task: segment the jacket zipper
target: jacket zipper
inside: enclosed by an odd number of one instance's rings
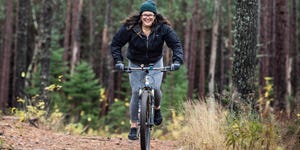
[[[150,36],[147,36],[146,47],[147,47],[146,52],[146,58],[148,58],[148,51],[149,47],[147,46],[149,46],[149,42],[148,37]]]

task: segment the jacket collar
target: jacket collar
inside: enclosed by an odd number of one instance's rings
[[[136,25],[132,27],[134,28],[132,28],[134,32],[138,34],[138,35],[141,34],[142,30],[141,32],[141,28],[139,24]]]

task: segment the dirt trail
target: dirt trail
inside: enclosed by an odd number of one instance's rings
[[[46,129],[42,127],[38,128],[33,126],[28,123],[20,122],[17,118],[6,116],[0,118],[0,149],[4,149],[37,150],[139,150],[139,141],[131,141],[127,139],[121,138],[113,138],[94,136],[88,136],[70,135],[61,133],[57,133]],[[163,141],[155,139],[151,141],[151,150],[176,150],[180,149],[175,141]]]

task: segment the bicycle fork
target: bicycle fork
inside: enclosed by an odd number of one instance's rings
[[[151,111],[149,120],[150,124],[150,127],[151,125],[150,129],[153,129],[151,128],[154,124],[154,89],[151,89],[151,93],[150,96],[151,94],[150,98],[151,96],[150,100],[150,104],[151,108],[150,111]]]
[[[147,90],[148,94],[149,92],[150,98],[150,104],[149,119],[147,121],[147,125],[149,125],[152,130],[152,126],[154,125],[154,106],[155,108],[154,101],[154,89],[140,89],[139,92],[139,97],[141,97],[141,95],[143,92],[143,91]],[[141,100],[143,99],[139,98],[138,105],[138,125],[140,125],[140,120],[141,104]]]

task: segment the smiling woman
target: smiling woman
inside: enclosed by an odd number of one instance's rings
[[[144,32],[145,30],[147,34],[146,33],[147,37],[149,35],[151,31],[151,27],[155,19],[155,15],[157,12],[155,4],[151,1],[147,1],[145,2],[141,5],[140,12],[142,24],[142,28]]]
[[[154,13],[149,11],[145,11],[141,16],[142,26],[142,30],[144,34],[148,37],[150,35],[151,31],[151,27],[153,23],[155,18],[155,14]]]
[[[130,43],[127,50],[127,58],[129,61],[129,67],[137,67],[142,65],[147,66],[152,65],[156,67],[163,67],[163,46],[165,41],[167,45],[173,52],[173,63],[171,66],[173,70],[177,70],[183,62],[183,52],[182,45],[178,37],[170,25],[169,21],[164,18],[161,14],[157,13],[157,9],[155,3],[151,0],[149,0],[141,4],[139,14],[131,16],[124,21],[122,26],[113,38],[111,45],[111,51],[115,64],[115,69],[120,70],[124,70],[123,58],[121,50],[126,43]],[[135,72],[130,74],[129,77],[132,90],[132,95],[130,105],[130,112],[131,128],[128,137],[131,140],[137,140],[138,104],[139,97],[138,92],[141,82],[145,75],[143,72]],[[162,118],[160,110],[161,92],[160,87],[162,82],[163,72],[154,75],[155,85],[152,86],[155,90],[155,101],[154,124],[159,126],[162,122]]]
[[[146,11],[141,14],[142,28],[143,33],[148,37],[151,31],[151,27],[155,19],[155,14],[153,12],[149,11]]]

